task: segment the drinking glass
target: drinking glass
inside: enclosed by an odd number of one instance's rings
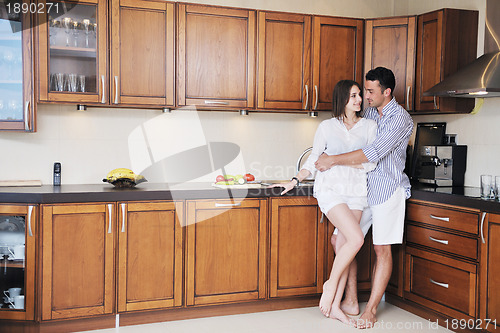
[[[70,46],[69,45],[69,35],[71,31],[71,26],[72,20],[70,17],[66,17],[64,18],[63,19],[62,24],[65,30],[66,36],[66,47]]]
[[[496,198],[496,200],[500,202],[500,176],[496,176],[495,179]]]
[[[54,76],[55,86],[55,90],[58,91],[64,91],[64,78],[63,73],[55,73]]]
[[[89,36],[91,24],[89,19],[83,19],[82,24],[85,34],[85,47],[88,48],[89,46]]]
[[[51,19],[49,25],[49,41],[50,45],[55,45],[55,36],[57,32],[57,30],[55,30],[61,26],[61,25],[60,21],[55,19]]]
[[[481,198],[484,199],[494,199],[495,197],[493,180],[492,175],[481,175]]]
[[[95,42],[95,46],[97,49],[97,23],[93,23],[92,27],[92,31],[94,38]]]
[[[79,26],[79,22],[75,21],[73,21],[71,27],[72,32],[74,39],[74,47],[78,47],[78,36],[80,31]]]
[[[78,90],[81,92],[85,92],[85,75],[78,75]]]
[[[69,74],[67,74],[67,90],[71,92],[76,92],[77,90],[77,74],[71,73]]]

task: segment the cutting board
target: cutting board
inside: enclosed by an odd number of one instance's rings
[[[6,187],[25,186],[41,186],[42,184],[43,183],[39,180],[0,180],[0,187]]]

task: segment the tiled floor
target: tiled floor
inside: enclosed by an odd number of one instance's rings
[[[345,326],[340,321],[324,318],[317,307],[304,308],[236,315],[174,321],[142,325],[121,327],[116,329],[109,329],[90,331],[85,332],[106,333],[141,333],[145,332],[152,333],[229,333],[274,333],[278,332],[295,333],[311,332],[318,333],[328,333],[361,332],[357,328]],[[368,333],[391,332],[419,333],[426,332],[434,332],[439,333],[452,332],[444,328],[385,302],[382,302],[378,310],[378,321],[373,329],[364,331]]]

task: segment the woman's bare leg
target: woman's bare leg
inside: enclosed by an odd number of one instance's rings
[[[334,262],[332,268],[329,279],[323,284],[323,293],[321,297],[319,306],[322,313],[326,316],[330,316],[333,301],[335,297],[341,276],[350,264],[363,244],[364,240],[363,234],[359,225],[359,220],[348,207],[346,204],[339,204],[334,207],[328,212],[327,217],[339,230],[345,238],[345,243],[338,251]]]

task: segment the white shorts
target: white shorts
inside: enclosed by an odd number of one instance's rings
[[[405,188],[399,186],[389,199],[383,203],[378,205],[370,206],[370,210],[372,215],[372,220],[373,228],[372,232],[374,245],[402,244],[403,238],[405,214],[406,198]]]
[[[406,197],[405,188],[399,187],[385,203],[364,208],[360,223],[360,227],[365,237],[373,223],[372,237],[373,236],[373,245],[402,244],[404,227]],[[338,230],[336,227],[334,234],[338,234]]]
[[[335,206],[339,204],[346,203],[350,210],[362,210],[369,205],[367,205],[367,200],[366,196],[340,196],[334,192],[325,192],[327,193],[322,193],[317,196],[318,205],[323,213],[327,215],[330,210]]]

